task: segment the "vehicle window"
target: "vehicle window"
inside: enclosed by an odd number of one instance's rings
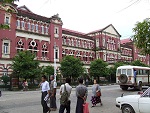
[[[121,69],[118,69],[117,74],[121,74]]]
[[[143,70],[139,70],[139,75],[143,75]]]
[[[147,75],[147,74],[146,70],[143,70],[143,75]]]
[[[122,69],[122,74],[126,74],[126,69]]]
[[[127,75],[132,75],[132,70],[131,69],[127,69]]]
[[[137,75],[141,74],[140,73],[140,70],[137,70]]]
[[[148,92],[142,97],[150,97],[150,92]]]

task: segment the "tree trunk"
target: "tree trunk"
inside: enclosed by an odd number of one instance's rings
[[[99,75],[98,77],[97,75],[98,81],[99,84],[100,82]]]

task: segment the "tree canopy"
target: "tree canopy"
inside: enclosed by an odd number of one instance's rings
[[[72,56],[67,56],[65,57],[64,57],[62,61],[60,63],[61,67],[60,68],[61,73],[63,76],[64,77],[69,77],[76,78],[82,75],[83,75],[84,71],[83,64],[80,60],[81,59],[75,58]]]
[[[5,3],[11,3],[15,1],[20,1],[18,0],[0,0],[0,2]]]
[[[141,22],[137,22],[135,26],[135,28],[133,28],[134,36],[133,34],[133,39],[135,44],[137,48],[139,48],[142,53],[145,54],[150,54],[150,19],[145,19],[145,20]]]
[[[136,66],[140,66],[147,67],[149,66],[145,64],[139,60],[137,60],[132,62],[131,61],[131,65]]]
[[[42,67],[41,71],[41,75],[42,74],[47,76],[54,75],[54,67],[52,66],[42,66],[41,69]]]
[[[107,69],[108,64],[102,60],[101,59],[97,59],[97,60],[92,61],[90,65],[90,76],[97,77],[98,77],[99,80],[99,77],[103,77],[107,75],[108,73],[108,67]]]
[[[6,84],[10,81],[10,77],[5,75],[3,75],[1,79],[2,79],[5,85],[8,85]]]
[[[13,75],[18,77],[26,79],[29,78],[35,78],[39,75],[40,71],[39,66],[39,61],[35,60],[33,59],[35,59],[35,55],[33,54],[29,51],[21,51],[23,52],[19,52],[13,59],[12,66],[13,71]]]

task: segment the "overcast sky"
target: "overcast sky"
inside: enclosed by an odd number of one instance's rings
[[[20,1],[16,3],[20,6],[25,5],[32,11],[35,13],[43,16],[50,17],[55,14],[59,14],[63,22],[63,28],[65,28],[78,31],[80,32],[87,33],[94,30],[100,29],[110,24],[113,24],[114,26],[122,36],[122,38],[127,38],[131,36],[132,34],[132,29],[137,21],[141,21],[146,18],[150,18],[150,0],[139,0],[140,1],[128,8],[125,8],[138,0],[21,0],[20,0]]]

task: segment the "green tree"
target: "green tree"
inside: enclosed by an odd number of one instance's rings
[[[5,3],[11,3],[15,1],[20,1],[18,0],[0,0],[0,2]]]
[[[39,61],[35,60],[33,59],[35,59],[35,55],[33,54],[29,51],[21,51],[23,52],[19,52],[13,59],[12,66],[13,71],[13,75],[17,76],[16,77],[24,78],[25,79],[29,79],[27,78],[33,79],[35,78],[39,75],[40,71],[39,65]]]
[[[116,71],[119,66],[122,66],[128,64],[124,62],[116,62],[112,68],[111,66],[108,70],[110,71],[108,71],[109,73],[107,77],[109,80],[115,82],[116,80]]]
[[[104,76],[108,75],[108,67],[107,69],[108,64],[102,60],[101,59],[97,59],[97,60],[92,61],[90,65],[90,76],[97,77],[99,81],[99,77],[106,77]]]
[[[145,64],[139,60],[135,60],[137,61],[134,61],[130,64],[134,66],[140,66],[147,67],[149,66]]]
[[[64,77],[69,77],[76,78],[82,75],[83,75],[84,70],[83,65],[83,63],[79,60],[81,59],[75,58],[72,56],[67,56],[65,57],[64,57],[60,64],[61,65],[60,69],[61,73],[63,76]]]
[[[54,75],[54,67],[52,66],[42,66],[41,69],[41,73],[42,75],[46,75],[48,78],[50,75]]]
[[[1,79],[2,79],[5,85],[7,85],[10,80],[10,77],[8,76],[3,75]]]
[[[135,26],[135,28],[133,28],[134,36],[133,34],[133,39],[135,44],[138,49],[140,49],[140,51],[144,54],[150,54],[150,19],[145,19],[145,20],[141,22],[137,22]]]

